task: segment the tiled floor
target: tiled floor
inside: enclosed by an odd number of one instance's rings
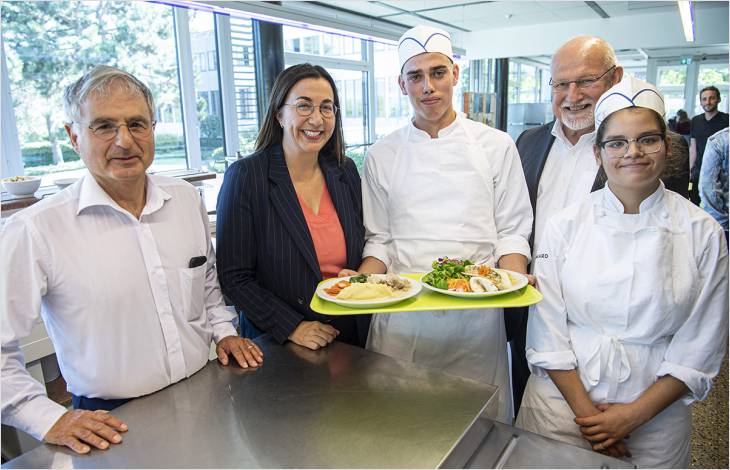
[[[692,412],[693,418],[692,451],[691,468],[728,468],[728,356],[726,355],[719,374],[715,379],[713,387],[706,401],[694,404]]]

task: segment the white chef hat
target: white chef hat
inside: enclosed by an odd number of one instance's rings
[[[411,58],[417,55],[428,52],[435,52],[440,53],[446,56],[453,62],[453,54],[450,34],[444,30],[424,25],[414,27],[407,31],[400,37],[399,41],[398,50],[400,67],[401,71],[406,62]]]
[[[664,117],[665,113],[665,106],[663,96],[655,86],[647,82],[638,79],[631,76],[628,76],[619,83],[615,85],[605,92],[599,99],[595,108],[595,124],[596,128],[600,127],[601,123],[611,114],[619,110],[630,107],[639,107],[651,109],[657,112],[660,116]]]

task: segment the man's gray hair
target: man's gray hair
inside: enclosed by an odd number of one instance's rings
[[[154,101],[150,89],[133,75],[114,67],[103,65],[98,65],[85,74],[75,82],[69,85],[64,92],[64,109],[68,125],[81,119],[81,106],[92,93],[103,96],[110,94],[112,84],[121,87],[124,91],[142,96],[147,103],[151,117],[154,121],[155,111]]]

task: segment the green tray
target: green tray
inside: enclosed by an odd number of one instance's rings
[[[327,315],[344,315],[377,314],[404,312],[444,310],[457,310],[491,308],[525,307],[540,302],[543,297],[538,290],[529,285],[519,290],[501,295],[483,298],[473,299],[445,295],[423,288],[418,295],[399,303],[385,307],[369,309],[360,309],[344,307],[322,299],[315,294],[310,303],[310,307],[313,311]],[[418,281],[422,275],[420,272],[415,274],[401,274],[405,277]]]

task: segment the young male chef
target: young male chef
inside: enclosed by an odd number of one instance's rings
[[[459,79],[459,66],[453,62],[450,35],[441,29],[417,25],[400,38],[398,50],[401,69],[398,82],[403,94],[409,97],[413,110],[412,121],[373,145],[366,156],[363,181],[364,222],[368,233],[360,272],[383,272],[408,273],[429,271],[434,260],[440,257],[464,258],[524,273],[530,256],[528,241],[532,224],[532,214],[525,180],[515,144],[507,134],[474,121],[455,111],[452,104],[453,90]],[[499,386],[500,419],[509,422],[511,409],[506,342],[502,309],[414,312],[373,316],[367,347],[371,350],[456,375],[474,379]]]

